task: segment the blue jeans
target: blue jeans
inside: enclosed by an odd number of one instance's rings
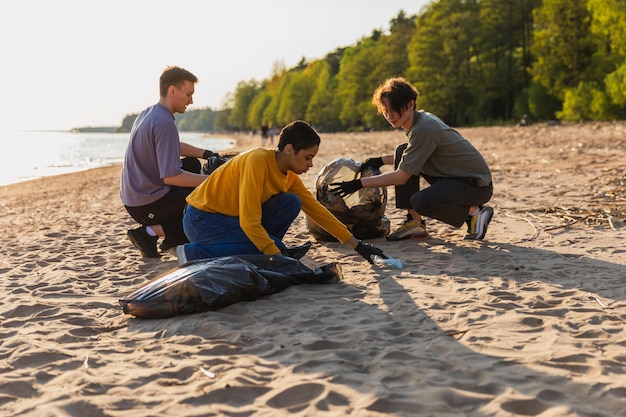
[[[190,243],[184,245],[185,254],[188,261],[232,255],[249,254],[262,254],[240,227],[239,217],[202,211],[188,205],[183,218],[183,228]],[[301,210],[301,200],[293,193],[281,193],[272,197],[262,205],[262,213],[261,224],[281,251],[286,248],[282,240],[287,231]]]

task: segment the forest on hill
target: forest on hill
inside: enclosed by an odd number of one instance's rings
[[[307,61],[304,57],[293,69],[277,64],[267,79],[240,81],[222,109],[198,109],[175,115],[182,131],[257,131],[263,123],[279,128],[296,119],[306,120],[319,130],[328,132],[383,128],[388,125],[371,104],[371,96],[376,87],[390,77],[403,76],[419,89],[420,96],[416,107],[432,112],[452,126],[471,126],[515,123],[525,115],[530,122],[557,120],[576,122],[594,120],[626,120],[626,0],[434,0],[414,16],[401,11],[390,22],[388,30],[375,30],[352,46],[339,48],[320,59]],[[129,115],[124,119],[122,130],[129,130],[136,115]]]

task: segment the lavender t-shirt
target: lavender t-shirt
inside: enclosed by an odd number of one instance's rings
[[[181,173],[180,144],[179,136],[174,117],[166,107],[158,103],[144,110],[136,119],[131,130],[130,139],[126,152],[121,177],[120,197],[124,205],[134,207],[143,206],[155,202],[169,192],[170,187],[164,183],[163,178],[177,175]]]

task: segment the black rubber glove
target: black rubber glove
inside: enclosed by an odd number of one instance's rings
[[[205,150],[203,154],[202,159],[208,160],[210,158],[214,156],[217,157],[221,156],[217,153],[213,152],[209,150]]]
[[[360,179],[355,179],[355,180],[343,182],[333,183],[330,184],[329,192],[333,194],[339,195],[340,197],[344,197],[353,193],[363,188],[362,183]]]
[[[383,157],[376,157],[372,158],[369,158],[364,161],[361,165],[360,170],[360,172],[364,171],[366,168],[370,167],[374,169],[380,169],[384,164],[382,158]]]
[[[383,251],[376,247],[368,243],[363,243],[365,242],[360,241],[354,250],[371,264],[375,263],[371,257],[377,255],[385,259],[387,258]]]

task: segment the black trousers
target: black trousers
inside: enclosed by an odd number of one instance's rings
[[[456,227],[461,227],[467,218],[470,207],[482,205],[488,202],[493,194],[493,183],[483,187],[479,186],[473,178],[437,178],[422,174],[418,176],[411,176],[405,184],[395,187],[396,203],[396,208],[405,209],[413,209],[421,215],[436,219]],[[396,149],[394,165],[397,168],[403,153],[408,144],[400,144]],[[420,176],[431,185],[420,191]]]
[[[188,241],[183,230],[182,221],[184,211],[186,204],[186,197],[195,189],[193,188],[172,186],[169,192],[158,200],[150,204],[142,206],[134,207],[124,206],[134,220],[143,225],[161,225],[168,241],[173,245],[188,243]],[[200,173],[201,167],[200,161],[196,158],[187,157],[182,159],[182,169],[189,172]]]

